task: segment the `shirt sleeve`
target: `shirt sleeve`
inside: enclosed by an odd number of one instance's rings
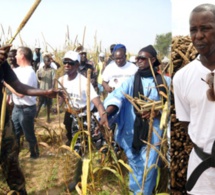
[[[184,121],[189,122],[190,120],[190,108],[189,103],[186,99],[184,94],[183,96],[183,92],[186,90],[181,87],[185,85],[182,82],[183,80],[181,76],[176,74],[174,78],[173,79],[173,83],[174,97],[176,113],[176,117],[181,121]]]
[[[102,75],[102,80],[106,82],[109,82],[110,80],[109,72],[109,68],[107,67],[106,67],[103,72]]]
[[[98,95],[94,88],[92,84],[90,82],[90,96],[91,102],[94,98],[98,97]]]
[[[118,107],[119,109],[120,110],[125,100],[126,99],[125,94],[127,94],[131,96],[133,96],[133,86],[134,76],[132,76],[129,78],[124,82],[122,84],[119,88],[115,89],[114,91],[109,94],[108,95],[104,102],[104,105],[106,109],[109,105],[113,105]]]

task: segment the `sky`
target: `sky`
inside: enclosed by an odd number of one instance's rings
[[[171,7],[172,15],[171,13],[172,23],[172,36],[185,35],[189,35],[189,19],[191,11],[197,6],[201,4],[208,3],[215,4],[215,0],[171,0]]]
[[[65,46],[65,37],[68,25],[70,39],[73,43],[78,35],[78,42],[82,44],[82,39],[85,26],[86,28],[85,40],[84,45],[88,50],[93,49],[95,36],[99,45],[101,43],[103,52],[108,51],[111,44],[116,43],[120,43],[125,45],[129,53],[136,54],[141,48],[150,44],[154,45],[155,41],[156,35],[165,34],[171,31],[171,0],[78,0],[42,0],[32,16],[22,30],[20,34],[22,39],[27,46],[33,48],[36,42],[39,42],[41,48],[43,49],[46,42],[54,48],[60,50]],[[2,38],[2,42],[8,38],[8,32],[9,26],[12,30],[12,34],[14,34],[19,25],[35,1],[36,0],[0,0],[1,9],[0,14],[0,24],[3,26],[4,34],[0,26],[0,34]],[[13,47],[17,47],[21,44],[19,35],[13,43]],[[48,50],[52,50],[50,46]]]

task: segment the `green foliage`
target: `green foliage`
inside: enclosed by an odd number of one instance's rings
[[[171,32],[164,34],[156,35],[156,38],[154,46],[155,48],[158,52],[160,57],[168,56],[168,55],[170,51],[169,49],[171,44],[172,36]]]

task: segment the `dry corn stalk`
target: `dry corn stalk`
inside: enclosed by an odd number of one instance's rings
[[[19,26],[16,32],[12,38],[7,42],[8,45],[12,44],[12,43],[16,37],[20,32],[28,21],[34,12],[41,1],[42,0],[35,0],[34,4],[33,5],[30,9],[27,14],[22,21]],[[3,97],[1,113],[1,119],[0,130],[3,130],[4,128],[5,117],[6,111],[6,90],[4,89],[3,93]]]
[[[155,101],[151,100],[146,97],[142,95],[142,97],[146,98],[151,101],[145,101],[142,99],[134,97],[134,98],[128,95],[129,94],[124,94],[124,95],[130,103],[134,106],[138,113],[142,115],[143,113],[147,111],[151,111],[153,106],[154,109],[152,110],[161,110],[163,107],[161,99],[160,101]]]
[[[70,105],[69,101],[71,100],[70,97],[70,96],[64,87],[61,82],[56,79],[56,80],[61,87],[61,88],[66,95],[65,102],[67,106],[67,112],[68,112],[74,115],[74,116],[78,116],[78,114],[79,114],[84,111],[82,110],[84,109],[77,109]]]

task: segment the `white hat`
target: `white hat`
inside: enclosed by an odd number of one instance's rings
[[[170,59],[165,56],[162,60],[162,63],[169,63],[170,60],[168,60]]]
[[[102,51],[99,55],[99,57],[105,57],[105,55]]]
[[[129,59],[130,62],[135,63],[136,63],[136,56],[131,56]]]
[[[79,53],[71,50],[69,51],[67,51],[64,56],[64,60],[66,58],[70,59],[74,61],[79,61],[80,63],[80,57]]]

